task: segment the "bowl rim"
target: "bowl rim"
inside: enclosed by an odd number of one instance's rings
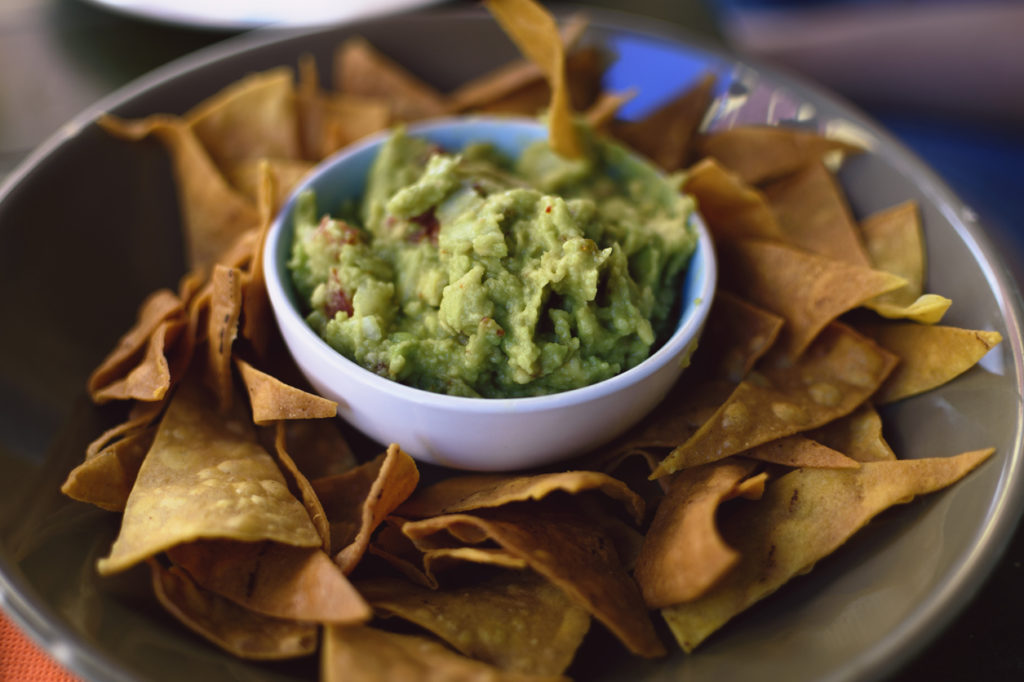
[[[677,326],[673,333],[640,363],[609,378],[584,386],[544,395],[506,398],[490,398],[455,396],[414,387],[377,375],[335,350],[308,325],[289,296],[287,266],[278,254],[290,245],[282,244],[299,195],[354,156],[380,146],[396,130],[394,125],[339,150],[317,165],[291,192],[271,223],[262,254],[267,291],[277,324],[296,328],[305,349],[314,353],[316,359],[376,390],[389,393],[408,403],[476,414],[537,412],[587,402],[613,394],[629,385],[641,382],[686,352],[688,347],[697,342],[716,294],[718,270],[717,260],[710,233],[695,205],[687,220],[696,234],[694,249],[681,276],[680,287],[685,287],[685,279],[699,257],[703,266],[694,291],[687,291]],[[474,124],[506,125],[536,132],[544,126],[537,119],[519,116],[472,114],[439,117],[403,125],[409,135]],[[651,165],[648,160],[627,149],[630,153]]]

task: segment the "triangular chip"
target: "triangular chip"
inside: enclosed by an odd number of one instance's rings
[[[114,381],[96,390],[92,396],[95,403],[103,403],[113,400],[135,400],[147,402],[162,401],[172,384],[172,369],[167,357],[167,351],[174,343],[186,327],[184,318],[176,317],[161,321],[149,336],[145,353],[138,364],[122,378]]]
[[[837,322],[827,328],[804,354],[792,364],[765,368],[740,384],[726,401],[690,439],[672,451],[651,477],[655,478],[689,467],[724,458],[777,439],[821,426],[854,410],[878,389],[897,363],[897,358],[867,338]]]
[[[299,420],[328,418],[337,416],[337,403],[307,391],[287,385],[275,377],[259,370],[236,356],[235,361],[248,392],[253,414],[253,422],[263,426],[280,420]]]
[[[806,433],[808,437],[844,454],[858,462],[896,460],[895,454],[883,437],[881,417],[871,402],[866,402],[850,414]]]
[[[205,368],[207,385],[217,397],[219,408],[225,411],[230,408],[234,393],[231,363],[233,345],[238,333],[238,325],[242,308],[243,273],[239,269],[216,264],[211,277],[212,291],[207,328],[207,360]]]
[[[110,511],[123,511],[141,465],[155,437],[156,426],[148,426],[134,431],[108,445],[73,469],[61,488],[61,492],[73,499],[92,504]]]
[[[683,186],[684,191],[696,199],[699,211],[713,236],[718,241],[729,239],[750,238],[785,241],[785,237],[775,215],[763,194],[757,189],[746,184],[736,175],[723,167],[713,159],[705,158],[693,165],[686,173]]]
[[[663,609],[662,613],[681,647],[689,652],[735,615],[777,589],[791,578],[807,571],[820,559],[830,554],[879,513],[896,504],[908,502],[915,496],[930,493],[956,482],[992,454],[993,449],[963,453],[954,457],[865,463],[858,469],[798,469],[770,484],[763,499],[737,510],[723,521],[722,532],[727,542],[741,553],[742,560],[718,585],[698,599]]]
[[[717,292],[697,349],[691,361],[691,372],[712,379],[722,379],[735,383],[741,381],[774,344],[784,324],[782,317],[750,303],[730,292],[722,290]]]
[[[136,482],[127,501],[121,529],[108,557],[98,560],[100,574],[116,573],[173,546],[205,538],[219,538],[246,541],[273,540],[297,546],[318,547],[322,542],[301,503],[290,494],[280,471],[270,456],[257,442],[252,428],[242,415],[220,415],[211,397],[194,380],[180,384],[158,428],[155,440],[139,471]]]
[[[858,468],[858,462],[837,450],[800,435],[794,435],[785,437],[759,445],[744,452],[743,456],[764,462],[794,468],[802,467],[825,468]]]
[[[378,614],[401,617],[437,635],[462,654],[507,671],[533,675],[561,675],[570,664],[590,625],[590,613],[571,602],[560,589],[532,571],[500,571],[448,589],[431,590],[403,580],[380,578],[361,581],[356,585]]]
[[[306,509],[310,519],[321,538],[324,552],[331,553],[330,536],[330,525],[322,505],[310,481],[299,468],[289,453],[286,438],[287,434],[284,422],[277,422],[275,432],[275,439],[274,446],[280,466],[292,484],[292,490],[296,491]]]
[[[874,397],[877,403],[888,403],[927,391],[944,384],[971,368],[1003,339],[998,331],[975,330],[939,325],[921,325],[909,321],[859,325],[858,329],[877,341],[880,345],[900,358],[899,365]]]

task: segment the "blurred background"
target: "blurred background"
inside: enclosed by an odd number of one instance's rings
[[[882,124],[924,159],[978,215],[1018,282],[1024,282],[1024,8],[1024,2],[997,0],[593,0],[573,5],[610,8],[668,22],[741,55],[801,74],[836,92]],[[302,24],[350,19],[370,13],[476,4],[465,0],[253,0],[0,0],[0,182],[79,111],[155,68],[198,49],[275,22]],[[900,673],[897,679],[1024,679],[1024,653],[1018,647],[1022,621],[1017,604],[1024,603],[1024,540],[1018,538],[975,602],[938,641]],[[554,9],[572,6],[552,3]]]

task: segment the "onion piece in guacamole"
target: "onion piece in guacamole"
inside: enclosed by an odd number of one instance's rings
[[[295,235],[289,269],[312,328],[340,353],[377,374],[428,391],[468,397],[501,398],[543,395],[582,387],[611,377],[640,363],[673,330],[681,276],[696,245],[696,233],[688,221],[694,201],[679,191],[679,178],[667,176],[615,145],[587,134],[585,157],[570,160],[557,156],[543,140],[530,145],[517,160],[504,158],[486,143],[455,151],[445,150],[398,128],[383,145],[369,175],[360,205],[340,208],[335,216],[320,216],[311,190],[300,195],[294,218]]]

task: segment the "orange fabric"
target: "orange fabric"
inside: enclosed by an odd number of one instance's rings
[[[74,677],[59,665],[22,632],[19,627],[0,610],[0,682],[78,682],[78,678]]]

